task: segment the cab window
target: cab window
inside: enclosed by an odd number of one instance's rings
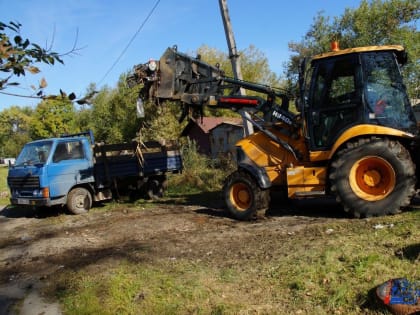
[[[380,52],[376,53],[371,53],[363,55],[363,73],[365,80],[364,90],[365,92],[365,100],[367,105],[368,115],[371,122],[399,129],[405,129],[415,127],[414,119],[410,115],[410,106],[403,83],[400,76],[399,69],[393,54],[389,52]]]
[[[64,160],[71,160],[80,159],[84,158],[84,154],[82,144],[80,141],[71,141],[67,142],[61,142],[57,144],[53,157],[53,162],[56,163],[60,162]]]

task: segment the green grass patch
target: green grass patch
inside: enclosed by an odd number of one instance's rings
[[[216,276],[208,276],[212,274],[208,268],[184,262],[172,262],[162,265],[134,265],[123,261],[120,265],[96,276],[88,272],[72,273],[64,274],[61,278],[61,283],[58,287],[57,296],[62,302],[66,314],[182,314],[221,314],[221,310],[226,311],[240,309],[231,302],[227,306],[221,297],[214,294],[214,289],[224,283]]]

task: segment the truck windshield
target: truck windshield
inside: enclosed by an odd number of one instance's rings
[[[49,155],[52,145],[52,141],[44,141],[40,142],[34,142],[26,144],[23,148],[16,160],[15,166],[43,164],[45,163]]]

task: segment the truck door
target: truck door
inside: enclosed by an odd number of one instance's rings
[[[77,184],[89,182],[93,182],[93,173],[92,160],[83,145],[83,141],[79,139],[75,140],[68,140],[57,142],[52,158],[47,170],[51,198],[57,198],[67,195],[70,189]]]

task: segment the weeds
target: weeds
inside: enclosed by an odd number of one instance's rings
[[[220,190],[223,184],[225,177],[237,166],[231,159],[222,157],[217,159],[212,159],[209,157],[198,153],[198,149],[197,144],[193,141],[189,141],[182,147],[183,160],[184,168],[182,173],[171,177],[171,181],[169,187],[169,192],[175,194],[180,193],[184,194]]]

